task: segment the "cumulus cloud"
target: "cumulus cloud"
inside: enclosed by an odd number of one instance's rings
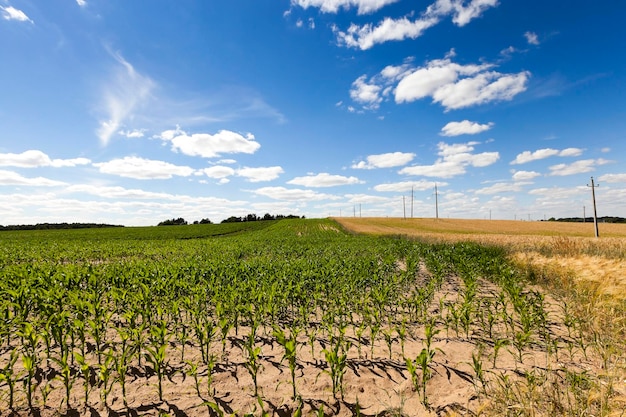
[[[162,200],[173,199],[174,196],[166,193],[152,192],[139,189],[129,189],[119,186],[108,186],[85,184],[79,184],[70,186],[65,189],[65,192],[70,193],[89,194],[105,198],[118,199],[137,199],[142,200],[157,199]]]
[[[194,169],[186,166],[178,166],[167,162],[147,159],[130,156],[119,159],[115,159],[108,162],[92,164],[98,168],[101,173],[116,175],[127,178],[142,179],[169,179],[175,176],[181,176],[186,177],[194,174]]]
[[[309,201],[332,200],[340,199],[340,197],[334,195],[319,193],[309,189],[290,189],[283,187],[265,187],[252,191],[256,194],[271,198],[276,200],[297,201]]]
[[[445,186],[449,184],[445,182],[438,182],[423,180],[419,181],[404,181],[392,183],[388,183],[376,185],[374,188],[375,191],[384,192],[405,192],[413,190],[416,191],[423,191],[433,189],[436,185],[441,186]]]
[[[327,173],[320,173],[315,175],[309,175],[301,177],[297,177],[287,182],[288,184],[299,185],[307,187],[321,188],[322,187],[329,187],[345,185],[362,184],[364,182],[353,176],[348,177],[339,175],[334,175]]]
[[[534,45],[539,45],[538,35],[537,34],[533,32],[528,31],[524,33],[524,36],[529,44]]]
[[[537,177],[541,176],[541,174],[537,172],[533,171],[515,171],[512,177],[514,181],[526,181],[531,180]]]
[[[15,8],[11,6],[5,6],[7,7],[0,6],[0,10],[2,11],[2,17],[6,20],[14,20],[22,22],[27,22],[34,23],[23,11]]]
[[[38,186],[49,187],[65,185],[65,183],[63,182],[53,180],[42,177],[31,178],[25,177],[17,173],[10,171],[0,170],[0,185],[30,186]]]
[[[367,156],[365,161],[360,161],[352,165],[352,169],[366,169],[389,168],[406,165],[408,163],[413,160],[416,155],[413,153],[394,152],[388,153]]]
[[[400,174],[421,176],[445,178],[450,178],[464,174],[469,166],[474,167],[484,167],[494,164],[499,158],[499,152],[493,152],[473,153],[475,146],[480,142],[474,142],[455,144],[448,144],[441,141],[438,145],[439,150],[437,155],[441,156],[431,165],[418,165],[406,167],[399,171]]]
[[[417,19],[412,20],[405,16],[397,19],[387,17],[376,25],[369,23],[362,25],[351,24],[345,32],[334,28],[339,44],[364,50],[371,48],[375,45],[391,41],[398,41],[406,39],[415,39],[419,37],[428,29],[436,25],[447,16],[451,16],[454,24],[460,27],[464,26],[472,20],[481,16],[487,9],[497,6],[498,0],[438,0],[421,13]]]
[[[354,101],[362,105],[364,109],[377,109],[382,101],[392,95],[397,104],[408,103],[430,97],[433,102],[441,104],[447,111],[494,102],[511,100],[518,94],[526,90],[526,85],[531,73],[524,71],[514,74],[504,74],[493,70],[494,64],[485,63],[461,65],[451,61],[455,54],[452,49],[445,58],[432,60],[419,67],[412,66],[408,63],[398,66],[387,66],[379,73],[367,79],[365,75],[358,78],[353,84],[350,94]]]
[[[114,133],[119,131],[124,121],[131,117],[138,108],[149,100],[156,85],[150,78],[141,74],[117,52],[110,51],[111,56],[114,58],[118,65],[114,70],[111,78],[103,85],[102,102],[103,111],[106,115],[104,120],[100,120],[100,125],[96,132],[102,144],[107,145]]]
[[[599,177],[598,180],[603,182],[612,183],[626,183],[626,173],[623,173],[619,174],[606,174]]]
[[[596,166],[600,165],[604,165],[610,163],[611,161],[600,158],[601,159],[591,159],[581,160],[574,162],[570,164],[560,164],[554,165],[549,167],[550,175],[555,176],[565,176],[578,174],[583,173],[591,172],[595,170]]]
[[[512,183],[505,182],[501,182],[476,190],[475,193],[479,195],[489,195],[498,194],[506,192],[518,192],[522,191],[524,185],[533,184],[530,182],[525,182],[517,181]]]
[[[270,181],[275,179],[279,177],[284,171],[281,166],[274,166],[272,167],[244,167],[236,170],[236,175],[242,177],[246,178],[250,182],[259,182]]]
[[[441,131],[440,135],[449,137],[462,135],[467,134],[471,135],[480,133],[489,130],[493,125],[493,123],[481,124],[467,120],[464,120],[460,122],[450,122],[443,127]]]
[[[325,13],[337,13],[342,8],[347,10],[351,8],[357,8],[357,13],[361,15],[372,13],[390,4],[394,3],[400,0],[292,0],[291,4],[307,9],[308,7],[318,8]]]
[[[365,109],[377,109],[382,101],[381,92],[382,88],[377,85],[366,81],[367,76],[363,75],[353,82],[350,92],[350,97],[356,102],[362,104]]]
[[[211,167],[200,170],[199,172],[211,178],[218,179],[222,180],[234,175],[236,173],[234,169],[230,167],[220,165],[216,165]]]
[[[583,150],[578,148],[567,148],[562,150],[558,150],[550,148],[544,148],[532,152],[530,151],[525,151],[517,155],[515,159],[510,164],[522,164],[534,161],[543,159],[554,156],[567,157],[573,157],[580,156],[583,152]]]
[[[156,136],[155,137],[171,143],[173,151],[179,151],[186,155],[203,157],[208,158],[218,157],[225,153],[242,153],[251,154],[260,148],[260,144],[255,141],[254,135],[249,133],[245,135],[226,130],[221,130],[214,134],[203,133],[189,134],[182,130],[178,126],[173,130],[167,130]]]
[[[0,154],[0,166],[12,166],[24,168],[47,167],[73,167],[79,165],[85,165],[92,162],[86,158],[60,159],[51,159],[46,153],[36,150],[29,150],[18,154],[10,153]]]

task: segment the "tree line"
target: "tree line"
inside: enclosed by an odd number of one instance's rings
[[[256,214],[249,214],[245,216],[237,217],[239,216],[231,216],[221,221],[221,223],[229,223],[246,222],[270,220],[295,219],[304,218],[306,216],[286,215],[274,215],[267,213],[261,217]],[[158,223],[158,226],[170,226],[187,225],[189,224],[184,218],[180,217],[166,220]],[[193,224],[214,224],[207,217],[199,221],[194,221]]]

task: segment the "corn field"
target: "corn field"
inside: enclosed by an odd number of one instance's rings
[[[624,353],[621,346],[588,329],[588,318],[565,298],[540,291],[529,279],[530,274],[511,263],[501,248],[468,242],[430,244],[399,237],[376,237],[347,234],[334,221],[299,219],[238,224],[104,230],[7,232],[0,235],[0,416],[115,415],[240,416],[509,415],[513,416],[568,415],[619,415],[625,404]]]

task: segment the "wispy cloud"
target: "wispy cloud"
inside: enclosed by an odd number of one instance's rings
[[[523,190],[523,186],[528,185],[533,183],[529,182],[517,181],[512,183],[508,182],[499,182],[483,188],[476,190],[475,193],[479,195],[490,195],[511,192],[519,192]]]
[[[525,37],[529,45],[539,45],[540,41],[539,43],[538,35],[537,34],[533,32],[528,31],[524,33],[524,37]]]
[[[298,185],[315,188],[340,186],[345,185],[361,184],[365,182],[353,176],[348,177],[340,175],[334,175],[327,173],[321,173],[317,174],[313,174],[305,176],[293,178],[292,180],[287,181],[287,184]]]
[[[308,189],[290,189],[278,186],[280,187],[263,187],[253,191],[253,193],[277,200],[296,201],[309,201],[332,200],[340,199],[340,197],[329,194],[321,193]]]
[[[566,157],[574,157],[582,155],[583,150],[579,148],[568,148],[561,150],[554,149],[550,148],[546,148],[542,149],[539,149],[535,151],[525,151],[517,155],[515,159],[510,163],[513,165],[518,164],[522,164],[555,156]]]
[[[8,20],[13,20],[23,22],[35,23],[22,11],[11,6],[0,6],[0,10],[2,14],[3,19]]]
[[[38,150],[29,150],[19,154],[9,153],[0,154],[0,166],[11,166],[25,168],[48,167],[73,167],[79,165],[85,165],[91,163],[90,159],[84,158],[60,159],[52,159],[46,154]]]
[[[414,159],[416,155],[414,153],[394,152],[381,154],[371,155],[367,156],[365,161],[360,161],[350,166],[354,169],[368,169],[387,168],[391,168],[405,165]]]
[[[453,23],[459,27],[464,26],[472,20],[481,16],[487,9],[497,6],[499,0],[472,0],[468,2],[461,0],[438,0],[432,4],[413,21],[407,17],[395,18],[387,17],[376,25],[369,23],[363,25],[351,24],[346,31],[339,30],[336,26],[334,30],[339,44],[364,50],[371,48],[375,45],[391,41],[398,41],[406,39],[415,39],[419,37],[428,29],[438,24],[444,17],[451,16]]]
[[[603,182],[612,183],[626,183],[626,173],[622,173],[618,174],[606,174],[599,177],[598,180]]]
[[[550,175],[555,176],[565,176],[578,174],[583,173],[591,172],[595,170],[596,166],[603,165],[613,162],[608,160],[600,158],[601,159],[589,159],[576,161],[572,163],[568,164],[560,164],[554,165],[549,167]]]
[[[480,142],[473,142],[454,144],[448,144],[441,141],[438,145],[439,150],[438,154],[440,157],[431,165],[418,165],[406,167],[399,171],[400,174],[445,178],[451,178],[466,173],[468,167],[485,167],[491,165],[497,161],[500,157],[498,152],[485,152],[477,154],[473,153],[475,147]]]
[[[97,134],[102,144],[107,145],[113,135],[120,130],[126,120],[133,116],[134,112],[151,98],[151,95],[157,85],[152,79],[137,72],[133,66],[123,58],[119,52],[114,52],[109,49],[109,53],[115,60],[117,65],[113,70],[113,76],[103,85],[102,102],[102,106],[106,115],[104,120],[100,120],[100,125],[97,130]]]
[[[42,177],[38,177],[34,178],[25,177],[15,172],[4,170],[0,170],[0,185],[30,186],[39,187],[48,187],[61,186],[66,184],[66,183]]]
[[[186,166],[179,166],[163,161],[151,160],[132,156],[116,159],[106,162],[93,164],[102,173],[115,175],[128,178],[139,179],[169,179],[175,176],[181,176],[186,177],[194,174],[194,169]]]
[[[310,7],[314,8],[318,8],[325,13],[336,13],[341,9],[357,8],[357,12],[362,15],[372,13],[390,4],[398,2],[400,0],[291,0],[292,6],[295,5],[306,9]]]
[[[425,180],[420,180],[418,181],[403,181],[392,183],[379,184],[374,186],[374,190],[380,192],[405,192],[413,190],[416,191],[422,191],[434,189],[435,185],[441,186],[445,186],[449,184],[445,182],[437,182]]]
[[[464,120],[460,122],[450,122],[443,127],[441,131],[440,135],[449,137],[463,135],[472,135],[484,132],[492,128],[494,123],[481,124],[476,122],[472,122],[468,120]]]
[[[246,178],[250,182],[261,182],[270,181],[275,179],[279,177],[284,171],[282,167],[278,166],[274,166],[270,167],[244,167],[236,170],[236,175],[242,177]]]

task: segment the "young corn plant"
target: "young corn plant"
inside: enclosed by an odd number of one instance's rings
[[[256,328],[254,325],[244,343],[244,350],[247,356],[247,360],[244,364],[244,366],[250,375],[252,379],[254,387],[254,393],[255,397],[258,397],[258,383],[257,379],[259,370],[262,368],[262,364],[260,362],[261,351],[261,347],[256,346]]]
[[[69,362],[69,354],[67,350],[62,353],[61,357],[52,359],[57,363],[60,369],[59,376],[61,380],[65,389],[65,401],[67,410],[71,410],[70,398],[70,394],[74,381],[72,373],[72,369]]]
[[[337,338],[331,342],[331,349],[324,349],[323,351],[327,363],[330,369],[322,371],[331,376],[333,396],[338,401],[337,393],[340,393],[342,401],[344,397],[343,380],[346,371],[347,361],[347,353],[351,346],[350,341],[341,338]]]
[[[33,408],[32,400],[36,382],[34,378],[38,363],[37,349],[38,345],[39,337],[33,327],[30,323],[25,323],[23,329],[19,334],[23,340],[23,345],[22,362],[26,375],[24,380],[25,390],[29,410]]]
[[[290,372],[291,380],[291,384],[293,389],[292,393],[292,397],[294,401],[297,399],[297,394],[295,378],[295,372],[297,364],[297,355],[296,353],[298,329],[292,328],[288,337],[281,328],[276,327],[273,333],[277,341],[283,348],[284,352],[282,360],[287,360]]]
[[[164,320],[160,320],[158,324],[151,327],[151,337],[150,346],[146,346],[145,358],[152,366],[157,377],[157,388],[159,401],[163,403],[163,378],[164,378],[167,365],[167,353],[166,351],[170,336],[167,329],[167,324]]]
[[[102,363],[98,364],[98,372],[97,374],[100,386],[100,392],[101,400],[104,406],[108,409],[108,396],[112,388],[112,384],[113,370],[115,358],[115,352],[109,349],[104,354],[104,360],[101,359]]]
[[[89,401],[89,394],[91,387],[90,381],[92,374],[92,368],[83,355],[79,353],[75,353],[75,358],[78,364],[83,380],[83,390],[84,404],[84,408],[87,409]]]
[[[19,376],[14,370],[14,366],[18,358],[17,350],[15,349],[11,351],[9,359],[3,368],[0,368],[0,382],[4,382],[8,387],[9,392],[8,395],[8,409],[12,411],[14,407],[15,391],[15,384],[19,378]]]

